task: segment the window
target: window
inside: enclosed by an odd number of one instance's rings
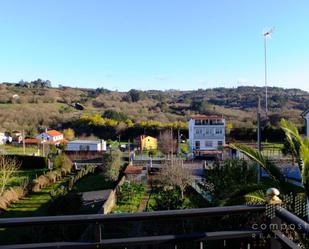
[[[216,128],[216,132],[215,130],[216,134],[222,134],[222,129],[220,128]]]
[[[80,151],[89,151],[90,150],[90,146],[88,145],[80,145],[79,148]]]
[[[200,141],[195,141],[195,149],[198,149],[196,150],[200,149]]]
[[[196,128],[195,130],[195,134],[198,134],[196,135],[201,134],[202,134],[202,129],[200,128]]]
[[[195,125],[201,125],[201,120],[195,120]]]
[[[218,146],[222,146],[223,145],[223,141],[218,141]]]
[[[213,146],[213,142],[211,141],[207,141],[206,139],[205,143],[205,147],[212,147]]]

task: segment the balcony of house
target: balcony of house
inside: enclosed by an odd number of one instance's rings
[[[198,129],[197,126],[194,130],[193,137],[195,139],[218,139],[222,138],[224,140],[225,135],[225,131],[223,127],[205,128],[199,127]]]
[[[222,134],[212,133],[208,134],[204,133],[195,133],[193,137],[193,139],[219,139],[224,140],[225,136],[223,132],[223,134],[221,133]]]
[[[211,120],[213,119],[208,120],[204,120],[205,119],[201,120],[195,120],[194,123],[195,126],[216,126],[214,125],[220,126],[224,126],[225,124],[225,123],[224,119],[217,119]]]
[[[154,249],[181,248],[217,248],[257,248],[268,248],[272,249],[287,248],[302,248],[298,245],[300,236],[306,239],[309,235],[309,224],[275,203],[270,206],[232,206],[195,209],[146,212],[131,214],[111,214],[105,215],[101,214],[61,216],[14,218],[0,218],[0,235],[2,244],[0,248],[4,249],[47,248],[120,248],[125,249],[150,248]],[[22,240],[14,241],[14,237],[19,233],[23,233]],[[5,238],[13,240],[13,244],[4,244]]]

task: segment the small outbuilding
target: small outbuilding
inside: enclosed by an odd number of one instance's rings
[[[136,140],[138,145],[142,151],[147,151],[156,150],[158,146],[157,142],[158,143],[156,138],[150,136],[140,135]]]
[[[130,165],[128,165],[124,172],[125,175],[127,180],[134,182],[146,182],[147,180],[147,170],[142,167],[138,166]]]

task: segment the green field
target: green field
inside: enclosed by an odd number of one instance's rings
[[[68,175],[57,182],[43,189],[39,192],[33,193],[15,203],[14,203],[8,208],[6,212],[0,215],[0,218],[12,218],[19,217],[40,216],[47,215],[47,210],[49,203],[52,199],[51,195],[50,194],[51,191],[58,188],[66,183],[70,176]]]
[[[14,154],[23,155],[24,153],[23,146],[17,146],[11,145],[5,144],[7,145],[0,145],[0,152],[2,152],[2,154]],[[25,150],[25,154],[27,155],[31,155],[39,153],[38,152],[38,147],[36,146],[26,146]]]
[[[84,177],[75,184],[72,190],[74,192],[83,192],[100,190],[105,189],[110,189],[114,187],[114,183],[107,180],[103,174],[104,173],[96,173]]]

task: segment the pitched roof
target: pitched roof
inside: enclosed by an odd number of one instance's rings
[[[42,144],[40,143],[49,144],[57,144],[61,143],[66,144],[69,142],[65,139],[63,139],[56,141],[44,141],[44,143],[41,139],[33,138],[26,138],[25,141],[26,144]]]
[[[25,138],[24,140],[26,144],[38,144],[42,141],[36,138]]]
[[[59,136],[63,134],[58,131],[54,130],[49,130],[45,132],[47,133],[47,134],[51,136]]]
[[[127,166],[127,167],[124,172],[126,174],[141,174],[142,172],[142,167],[135,166],[131,165]]]
[[[102,140],[76,140],[68,142],[70,144],[101,144],[102,142]]]

